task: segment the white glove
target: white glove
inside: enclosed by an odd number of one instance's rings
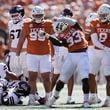
[[[46,33],[42,30],[39,30],[38,33],[38,40],[40,41],[44,41],[46,37]]]
[[[16,67],[19,67],[20,65],[20,56],[15,56],[14,60],[13,58],[14,62],[14,66]]]
[[[42,30],[39,30],[38,33],[39,36],[45,36],[46,32]]]
[[[39,30],[38,32],[38,36],[40,39],[47,38],[48,39],[50,35],[44,31],[43,30]]]

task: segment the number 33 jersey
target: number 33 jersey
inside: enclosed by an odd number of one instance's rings
[[[95,21],[94,19],[91,23],[91,33],[97,33],[99,42],[100,42],[104,45],[108,47],[110,47],[110,22],[104,23],[100,22],[97,18]]]
[[[51,53],[49,51],[49,40],[44,36],[46,35],[40,35],[38,34],[40,29],[41,30],[42,30],[49,34],[52,34],[53,33],[52,22],[49,20],[45,20],[41,23],[37,23],[35,22],[31,19],[27,19],[27,22],[26,20],[23,27],[23,31],[27,34],[25,35],[27,38],[28,43],[27,46],[27,51],[29,54],[33,54],[42,55]]]
[[[87,48],[88,46],[88,42],[86,41],[84,33],[80,30],[74,28],[76,27],[72,26],[69,25],[66,30],[61,33],[58,35],[58,39],[63,40],[61,41],[66,41],[64,42],[68,44],[67,47],[69,52],[72,52]]]
[[[19,39],[20,33],[22,29],[24,21],[23,19],[22,21],[21,21],[17,23],[16,24],[11,21],[10,20],[8,24],[9,36],[11,40],[11,47],[13,48],[17,48],[17,46]],[[26,47],[27,42],[25,41],[23,45],[23,48],[27,48]]]

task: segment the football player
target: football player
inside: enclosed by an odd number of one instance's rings
[[[68,49],[65,47],[54,46],[55,52],[55,54],[53,58],[53,62],[52,65],[53,63],[54,72],[52,76],[52,82],[51,91],[52,91],[56,83],[56,81],[57,81],[60,74],[60,71],[67,55],[68,53]],[[67,102],[65,103],[70,104],[74,104],[75,103],[72,99],[72,94],[74,81],[74,77],[72,76],[69,80],[67,84],[68,91],[68,95]],[[72,18],[73,14],[71,10],[69,8],[65,8],[61,13],[62,18],[63,16],[66,17]]]
[[[17,56],[19,56],[21,51],[22,46],[26,38],[28,40],[27,47],[27,64],[29,75],[29,83],[31,87],[31,91],[29,103],[32,104],[34,104],[36,99],[35,95],[36,89],[36,79],[38,75],[38,72],[40,72],[42,77],[45,90],[46,98],[47,100],[50,95],[50,88],[51,82],[50,78],[51,66],[49,59],[50,55],[50,48],[49,44],[50,44],[49,40],[44,36],[40,36],[38,32],[41,30],[43,30],[50,34],[53,34],[53,30],[52,23],[50,20],[44,20],[44,16],[45,16],[43,7],[38,6],[34,6],[32,9],[32,20],[31,18],[25,21],[22,31],[20,35],[20,39],[17,48]]]
[[[92,75],[96,75],[102,65],[103,71],[103,73],[105,77],[106,81],[106,96],[107,96],[105,101],[103,105],[105,107],[109,107],[110,105],[110,44],[109,40],[110,42],[110,36],[109,38],[110,34],[110,5],[106,4],[102,4],[98,9],[97,14],[98,12],[99,19],[93,20],[91,23],[91,30],[90,32],[92,41],[95,48],[94,51],[94,55],[93,59],[91,63],[92,66],[90,67],[90,71]],[[95,83],[91,82],[90,86],[95,85],[93,84]]]
[[[8,24],[9,34],[9,47],[10,51],[9,55],[10,57],[9,61],[10,59],[9,64],[10,70],[16,73],[17,73],[17,75],[21,80],[25,80],[23,76],[24,76],[28,77],[26,60],[26,44],[27,46],[26,40],[21,51],[21,53],[19,57],[16,57],[17,44],[18,44],[20,32],[21,32],[23,24],[24,20],[23,22],[25,11],[24,13],[24,9],[21,5],[17,5],[13,7],[9,10],[9,13],[11,18]]]
[[[16,105],[24,103],[21,101],[22,96],[23,97],[25,97],[29,95],[31,89],[29,84],[27,82],[23,81],[20,81],[16,82],[15,86],[12,88],[8,88],[7,86],[7,90],[4,91],[1,98],[1,101],[3,105]]]
[[[63,46],[67,47],[68,49],[68,54],[62,67],[60,77],[59,75],[59,80],[57,82],[54,94],[53,95],[49,100],[47,103],[48,106],[52,106],[57,99],[58,99],[59,95],[59,94],[61,90],[64,86],[64,85],[74,73],[77,69],[77,71],[80,75],[82,82],[82,87],[84,95],[84,98],[83,107],[86,108],[90,107],[89,102],[89,85],[88,81],[89,67],[89,62],[88,58],[87,49],[88,44],[85,38],[85,36],[82,29],[78,23],[75,19],[68,18],[66,17],[61,17],[63,18],[58,18],[58,19],[54,24],[53,22],[53,27],[55,31],[58,34],[57,38],[53,38],[53,37],[47,34],[46,33],[47,38],[49,38],[54,45]],[[85,65],[87,66],[84,66]]]
[[[94,12],[93,12],[89,14],[88,15],[85,21],[85,30],[86,38],[88,41],[88,51],[89,61],[90,69],[92,65],[91,64],[92,61],[94,57],[94,48],[93,44],[91,40],[90,32],[91,30],[90,26],[92,21],[96,19],[98,19],[98,14]],[[102,101],[98,98],[97,93],[97,83],[95,77],[95,75],[91,74],[89,74],[90,89],[91,94],[90,98],[90,102],[89,100],[90,104],[99,103]]]

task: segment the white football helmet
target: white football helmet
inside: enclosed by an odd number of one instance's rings
[[[34,8],[33,6],[32,13],[32,19],[37,23],[41,23],[44,18],[44,9],[43,8],[39,6],[35,6]]]
[[[91,21],[97,18],[98,18],[98,14],[94,12],[90,13],[87,17],[85,21],[85,25],[88,26],[89,26]]]
[[[60,33],[64,31],[66,28],[67,30],[68,24],[67,23],[59,22],[58,23],[57,21],[53,23],[53,28],[56,33]]]
[[[99,8],[97,12],[100,20],[102,21],[100,22],[103,22],[110,21],[110,5],[106,4],[102,4]]]

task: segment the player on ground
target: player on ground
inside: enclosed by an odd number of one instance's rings
[[[29,84],[27,82],[23,81],[20,81],[16,82],[15,86],[12,88],[8,88],[8,84],[7,87],[7,89],[2,93],[1,102],[3,105],[16,105],[24,103],[21,101],[22,96],[23,97],[25,97],[29,95],[31,89]]]

